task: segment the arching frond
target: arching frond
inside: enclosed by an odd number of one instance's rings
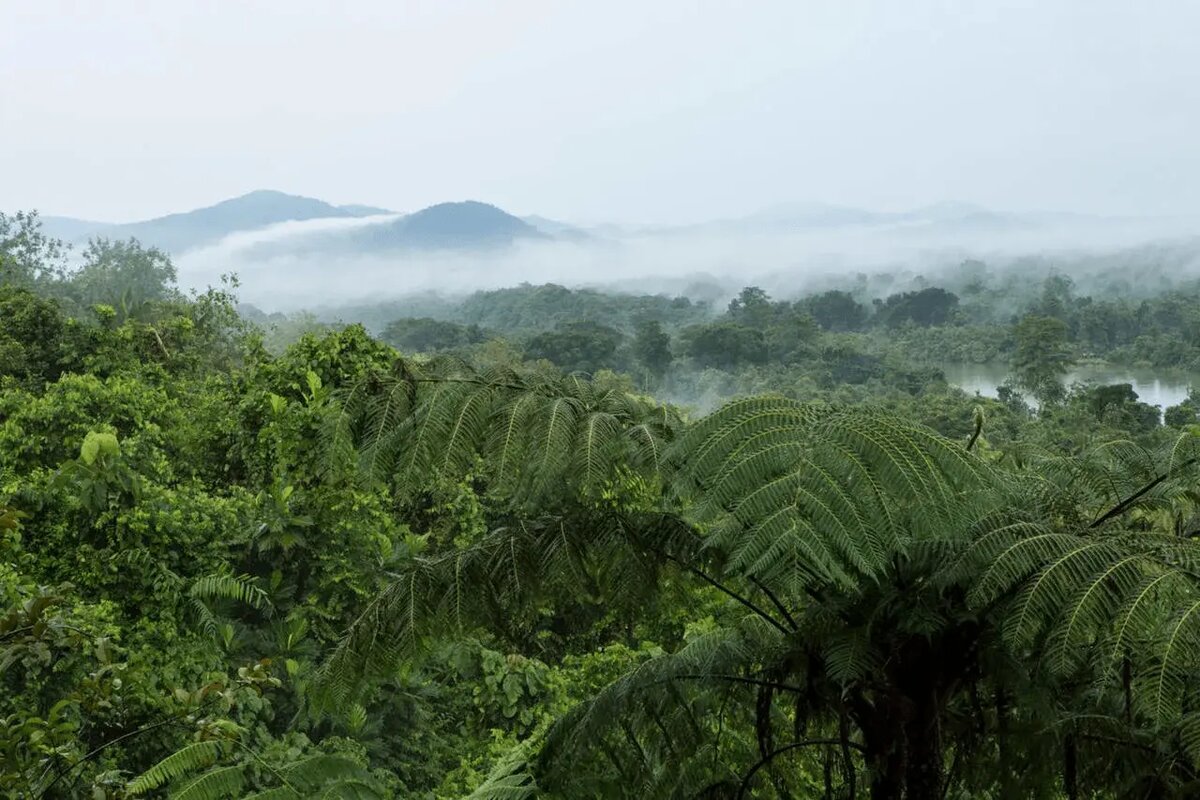
[[[681,438],[670,454],[682,490],[696,497],[701,521],[713,522],[728,514],[736,524],[715,526],[709,544],[726,556],[725,570],[787,589],[795,596],[806,584],[825,583],[848,587],[882,574],[914,541],[963,536],[970,521],[979,516],[979,495],[999,479],[985,464],[957,444],[919,426],[871,409],[836,409],[767,397],[735,401],[700,421]]]
[[[481,784],[463,800],[529,800],[538,796],[539,788],[530,768],[532,742],[524,741],[514,747],[498,761]]]
[[[496,369],[479,372],[458,359],[440,358],[425,365],[399,361],[390,375],[373,375],[342,395],[340,411],[332,420],[328,440],[342,446],[348,438],[357,442],[363,466],[375,477],[395,485],[402,494],[424,491],[431,482],[442,479],[457,480],[483,463],[489,490],[529,504],[553,502],[557,498],[597,492],[619,467],[653,473],[665,444],[672,439],[679,418],[659,405],[619,392],[599,389],[583,378],[547,372]]]
[[[748,614],[732,627],[696,637],[677,652],[650,659],[568,712],[549,729],[533,770],[542,784],[566,796],[589,791],[596,780],[616,780],[622,786],[639,785],[650,797],[688,796],[680,789],[691,787],[696,791],[711,778],[711,768],[722,739],[737,735],[715,725],[712,717],[731,695],[747,700],[764,691],[802,692],[804,688],[783,683],[774,674],[774,667],[789,656],[791,640],[757,616]]]
[[[598,513],[588,515],[519,520],[495,529],[467,548],[415,559],[360,615],[318,673],[315,687],[329,708],[345,707],[364,680],[386,676],[402,659],[419,653],[429,640],[463,634],[486,622],[500,629],[516,624],[537,608],[537,600],[550,597],[608,598],[614,608],[634,607],[656,586],[658,563],[647,558],[639,539],[647,535],[645,525],[632,530],[621,515]],[[596,577],[603,571],[605,580],[601,591]]]
[[[139,796],[212,765],[227,751],[227,744],[219,740],[205,740],[190,744],[180,749],[163,759],[134,779],[127,785],[126,790],[130,796]]]
[[[245,783],[244,768],[241,764],[211,770],[198,776],[181,786],[178,791],[172,792],[170,796],[176,800],[220,800],[239,797]]]
[[[252,577],[245,575],[240,576],[218,573],[201,577],[191,584],[188,590],[188,596],[199,600],[212,599],[223,599],[241,602],[261,610],[270,608],[270,601],[266,592],[257,585]]]

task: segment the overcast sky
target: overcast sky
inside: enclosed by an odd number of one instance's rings
[[[579,221],[678,222],[746,213],[775,203],[811,200],[892,210],[952,199],[1012,210],[1068,210],[1124,214],[1200,213],[1200,2],[1186,1],[1033,0],[1022,2],[946,0],[681,2],[676,0],[494,1],[231,2],[226,0],[0,0],[0,206],[118,222],[188,209],[261,187],[410,211],[442,200],[481,199],[511,210]]]

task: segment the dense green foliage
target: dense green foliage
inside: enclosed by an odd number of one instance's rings
[[[784,302],[748,286],[720,313],[692,300],[526,286],[413,309],[372,327],[236,311],[233,286],[185,297],[164,254],[132,243],[95,242],[74,262],[25,215],[0,220],[0,795],[26,798],[235,797],[523,798],[527,797],[1122,798],[1196,796],[1200,766],[1200,433],[1195,396],[1161,416],[1127,385],[1064,387],[1059,380],[1070,360],[1120,354],[1147,334],[1181,340],[1195,322],[1182,289],[1141,300],[1144,318],[1100,347],[1090,318],[1116,301],[1077,297],[1070,281],[1053,275],[1017,301],[998,299],[1008,278],[974,262],[957,285],[900,287],[874,299],[852,286]],[[931,354],[950,352],[1012,363],[1015,386],[1037,393],[1037,411],[1010,389],[996,399],[968,396],[946,384]]]

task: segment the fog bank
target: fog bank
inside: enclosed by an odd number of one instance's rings
[[[553,282],[571,287],[592,286],[651,292],[681,292],[688,282],[702,281],[732,288],[754,283],[783,298],[828,284],[843,284],[857,276],[885,272],[930,278],[971,258],[995,267],[1035,258],[1049,269],[1069,271],[1097,261],[1116,267],[1138,247],[1137,258],[1168,266],[1176,278],[1200,273],[1199,225],[1192,219],[1108,219],[1054,214],[1033,220],[974,214],[954,219],[922,219],[880,223],[791,226],[754,219],[679,228],[602,229],[571,240],[553,239],[519,240],[507,246],[484,249],[415,249],[359,253],[325,245],[344,232],[390,223],[396,215],[283,223],[259,230],[231,235],[210,247],[184,253],[177,260],[181,285],[190,289],[216,284],[225,273],[239,276],[241,299],[269,311],[376,301],[427,291],[458,294],[519,284]]]

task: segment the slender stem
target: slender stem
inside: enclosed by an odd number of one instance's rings
[[[264,761],[256,751],[239,741],[234,742],[246,752],[265,769],[275,776],[285,787],[299,795],[298,790],[276,769]]]
[[[735,675],[713,674],[683,674],[665,678],[650,685],[655,685],[680,680],[714,680],[742,684],[794,693],[803,693],[806,689],[796,685],[762,680]]]
[[[749,580],[767,596],[775,607],[783,616],[793,631],[798,630],[798,626],[795,620],[781,601],[769,588],[756,578],[751,576]]]
[[[856,786],[856,773],[850,751],[851,746],[853,743],[850,738],[849,716],[843,703],[839,709],[839,744],[846,776],[849,800],[855,800],[857,791]]]
[[[971,452],[982,432],[983,426],[983,418],[981,414],[976,416],[976,417],[973,431],[966,445],[966,451]]]
[[[865,747],[855,742],[836,739],[811,739],[803,741],[796,742],[777,748],[758,761],[743,778],[737,796],[739,800],[745,796],[757,772],[766,766],[777,756],[786,752],[804,747],[837,745],[851,747],[865,753]]]
[[[184,715],[177,715],[126,733],[102,744],[83,756],[64,770],[56,774],[51,782],[38,792],[37,798],[42,798],[62,779],[106,749],[127,739],[173,724],[178,724]],[[40,785],[52,768],[49,765],[39,778],[36,785]]]
[[[1095,528],[1112,518],[1123,514],[1130,506],[1147,493],[1167,479],[1172,474],[1168,472],[1158,476],[1130,496],[1119,503],[1092,523],[1089,527]],[[1191,458],[1179,464],[1178,469],[1186,468],[1196,462],[1198,458]]]
[[[750,600],[740,595],[731,589],[725,586],[701,570],[666,552],[649,548],[653,552],[673,562],[738,602],[774,627],[785,635],[791,635],[793,631],[787,628],[766,611]]]

